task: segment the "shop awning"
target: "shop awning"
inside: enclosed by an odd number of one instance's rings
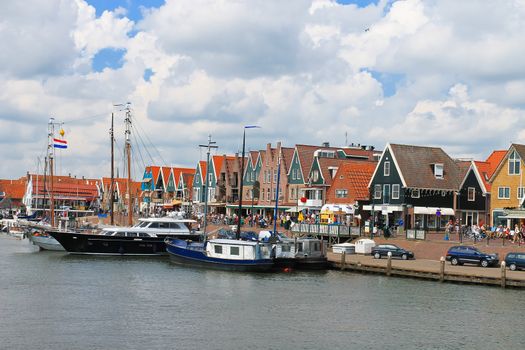
[[[301,209],[300,209],[296,206],[294,207],[292,207],[286,210],[286,212],[292,213],[296,213],[301,211]]]
[[[504,215],[502,216],[500,216],[500,218],[511,219],[525,219],[525,210],[506,210]]]
[[[171,207],[179,205],[183,204],[182,203],[182,201],[180,200],[175,199],[173,200],[169,203],[164,203],[163,206],[166,207]]]
[[[334,213],[335,214],[354,214],[354,209],[353,205],[341,204],[325,204],[321,209],[321,211],[330,211]]]
[[[454,215],[454,210],[451,208],[430,207],[420,207],[416,206],[415,208],[414,206],[414,214],[436,215],[439,210],[440,214],[441,215]]]
[[[401,205],[395,205],[381,204],[378,204],[374,205],[365,205],[363,206],[363,210],[368,211],[372,211],[372,209],[376,212],[381,211],[384,213],[390,213],[403,211],[403,206]]]

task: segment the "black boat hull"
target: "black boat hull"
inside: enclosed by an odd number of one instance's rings
[[[167,255],[166,248],[164,241],[165,237],[148,237],[142,238],[109,236],[71,232],[51,231],[46,232],[56,239],[64,248],[67,252],[72,254],[103,255],[119,255],[144,256]],[[187,239],[198,240],[200,235],[179,235],[180,238]]]
[[[279,269],[288,268],[300,270],[324,270],[329,268],[328,261],[326,257],[308,257],[304,258],[274,258],[275,268]]]

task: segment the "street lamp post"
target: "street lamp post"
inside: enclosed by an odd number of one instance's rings
[[[249,126],[244,126],[243,131],[243,135],[242,154],[241,161],[240,184],[239,202],[238,211],[238,221],[237,226],[236,239],[240,239],[241,220],[242,214],[242,203],[244,175],[245,150],[245,141],[246,129],[259,128],[261,127],[253,125],[247,125]]]

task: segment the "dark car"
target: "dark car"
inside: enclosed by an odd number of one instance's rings
[[[388,252],[391,252],[392,257],[399,257],[404,260],[414,258],[414,252],[408,251],[393,244],[380,244],[371,249],[371,253],[374,258],[379,259],[383,256],[388,256]]]
[[[509,269],[513,271],[517,269],[525,269],[525,253],[510,252],[506,255],[505,259],[505,263],[509,268]]]
[[[484,267],[493,266],[498,265],[499,259],[497,254],[490,254],[479,251],[476,247],[470,246],[454,246],[449,249],[446,256],[446,260],[451,262],[452,265],[462,265],[465,263],[475,264]]]

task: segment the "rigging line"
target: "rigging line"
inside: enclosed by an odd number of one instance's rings
[[[159,156],[161,161],[165,164],[167,165],[168,164],[162,156],[161,154],[155,145],[152,143],[147,134],[142,127],[135,118],[135,123],[141,130],[144,134],[148,142],[152,145],[153,149],[157,152]]]
[[[154,158],[150,152],[148,147],[146,144],[146,143],[142,137],[142,136],[138,129],[135,130],[137,131],[136,134],[137,136],[140,140],[143,146],[151,160],[153,165],[155,163],[155,159]],[[159,154],[161,162],[163,160],[161,155]],[[150,141],[151,146],[154,148],[154,146]],[[144,135],[147,137],[147,134]],[[157,152],[158,154],[158,151]]]
[[[137,133],[139,132],[135,133],[140,141],[141,141],[142,147],[144,147],[144,148],[150,159],[152,163],[152,165],[155,164],[155,160],[149,151],[148,148],[145,143],[140,134],[141,133]]]
[[[146,166],[144,160],[142,153],[142,152],[139,147],[135,147],[136,150],[138,150],[131,155],[138,154],[142,163],[144,167]],[[138,144],[137,142],[137,138],[135,134],[132,134],[132,136],[136,144]],[[138,160],[137,161],[138,163]]]

